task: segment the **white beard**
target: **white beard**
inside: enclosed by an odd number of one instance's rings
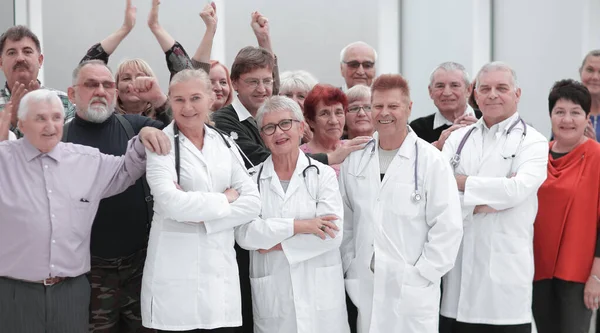
[[[94,123],[102,123],[108,119],[114,112],[115,104],[109,105],[108,107],[104,105],[92,105],[92,100],[85,111],[86,113],[87,120]]]

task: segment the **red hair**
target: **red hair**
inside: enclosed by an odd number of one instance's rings
[[[308,94],[304,102],[304,117],[309,120],[314,121],[316,116],[317,108],[319,102],[323,102],[328,107],[337,103],[341,103],[344,110],[346,110],[348,105],[347,97],[342,90],[331,85],[325,84],[316,84]]]
[[[229,89],[229,95],[223,106],[224,107],[230,105],[232,102],[234,94],[234,90],[232,84],[229,71],[228,71],[227,67],[218,61],[216,60],[210,60],[210,67],[211,69],[217,66],[221,66],[224,69],[227,82]]]
[[[383,74],[376,78],[373,83],[371,88],[371,92],[373,95],[375,91],[383,91],[395,89],[400,89],[404,95],[410,99],[410,90],[407,81],[399,74]]]

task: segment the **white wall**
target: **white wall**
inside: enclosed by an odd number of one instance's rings
[[[402,4],[402,32],[401,69],[402,73],[409,81],[413,103],[411,120],[420,117],[430,114],[435,111],[435,107],[428,94],[429,77],[432,70],[442,62],[453,61],[463,64],[469,73],[473,76],[479,68],[490,59],[490,0],[455,0],[451,1],[437,0],[422,1],[414,0],[404,0]]]
[[[271,0],[218,0],[221,17],[214,56],[230,66],[238,50],[247,45],[257,45],[249,25],[251,11],[258,10],[269,17],[274,48],[279,58],[281,70],[304,69],[316,75],[321,81],[339,86],[343,83],[339,73],[339,50],[349,42],[362,40],[374,46],[379,52],[378,73],[401,72],[410,82],[414,104],[412,119],[435,111],[427,92],[430,70],[443,61],[454,61],[464,64],[473,77],[483,63],[493,60],[504,60],[516,69],[523,91],[520,110],[526,120],[547,136],[550,129],[546,103],[548,90],[554,81],[564,78],[578,78],[577,69],[585,53],[592,48],[600,48],[600,1],[596,0],[455,0],[451,1],[437,0],[328,0],[283,1]],[[43,5],[41,0],[18,0],[17,23],[27,22],[42,39],[45,56],[45,85],[65,90],[69,85],[71,72],[88,48],[122,25],[124,0],[87,1],[53,0],[51,5]],[[111,64],[113,68],[124,58],[139,57],[146,59],[158,75],[165,90],[168,79],[164,56],[146,24],[150,0],[133,1],[138,8],[137,26],[112,57]],[[193,54],[204,32],[204,27],[198,15],[205,2],[194,0],[162,1],[160,20],[167,30]]]
[[[323,82],[341,85],[342,81],[339,72],[339,51],[347,44],[355,40],[363,40],[377,47],[377,8],[362,0],[307,0],[300,2],[269,0],[246,1],[242,0],[227,0],[224,7],[224,22],[219,22],[219,28],[225,30],[225,62],[229,67],[240,48],[249,45],[257,45],[250,26],[250,13],[257,9],[269,18],[274,49],[278,57],[281,70],[304,69],[313,73]],[[93,1],[53,0],[52,5],[43,7],[43,28],[45,36],[62,36],[58,38],[46,38],[44,49],[46,60],[46,85],[65,90],[70,84],[71,72],[88,48],[122,25],[124,1],[120,0]],[[161,80],[162,86],[166,89],[168,78],[164,55],[147,26],[146,22],[151,0],[133,2],[138,7],[136,26],[111,58],[110,64],[114,70],[123,58],[140,57],[148,61]],[[162,1],[160,19],[162,24],[186,49],[190,57],[197,47],[204,32],[204,26],[198,14],[206,2],[194,0],[179,0],[175,1]]]
[[[566,78],[579,79],[578,69],[583,58],[587,51],[600,46],[600,31],[597,18],[600,13],[598,1],[592,0],[530,0],[526,1],[514,0],[496,1],[494,12],[495,35],[494,40],[494,59],[505,61],[516,70],[522,91],[519,111],[524,119],[546,135],[550,136],[550,124],[547,100],[549,90],[555,81]],[[589,10],[595,8],[593,15]]]
[[[2,0],[2,6],[1,4],[2,11],[0,11],[0,33],[6,30],[14,24],[14,0]],[[3,88],[5,80],[4,74],[0,70],[0,88]]]

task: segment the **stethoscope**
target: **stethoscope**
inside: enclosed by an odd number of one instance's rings
[[[508,137],[517,124],[522,123],[523,127],[522,133],[519,145],[517,146],[517,150],[512,154],[505,156],[504,153],[504,146],[502,152],[502,157],[506,160],[515,158],[518,148],[522,143],[527,134],[527,125],[521,117],[520,117],[510,125],[506,133],[507,137]],[[458,147],[456,152],[452,158],[450,163],[454,169],[460,164],[461,156],[462,151],[465,145],[467,140],[476,128],[474,125],[463,137]],[[506,140],[503,144],[506,145]]]
[[[174,143],[175,159],[175,164],[177,179],[177,183],[180,184],[180,151],[179,134],[179,130],[177,124],[173,122]],[[220,135],[228,149],[234,156],[234,157],[238,162],[242,166],[243,170],[247,170],[245,165],[234,152],[230,143],[222,132],[214,127],[208,124],[203,124],[206,126],[216,131]],[[253,166],[251,170],[255,167],[249,159],[234,141],[234,144],[239,153]],[[254,173],[250,170],[249,175],[251,175]]]
[[[419,155],[418,142],[415,142],[415,154],[414,177],[414,190],[411,195],[411,199],[414,203],[418,203],[422,200],[422,196],[418,188],[418,161]],[[372,145],[369,158],[359,173],[360,176],[366,167],[371,159],[374,155],[376,147],[376,141],[373,137],[366,145],[361,156],[361,161],[367,151],[367,148],[371,143]]]
[[[305,155],[308,161],[308,166],[303,169],[302,174],[304,181],[305,186],[310,196],[313,200],[318,201],[318,192],[314,197],[310,190],[308,184],[307,179],[307,175],[310,170],[313,169],[316,171],[317,177],[317,190],[319,187],[319,179],[320,171],[317,165],[312,164],[311,159],[308,155]],[[260,193],[260,179],[263,169],[264,164],[262,165],[261,165],[258,172],[257,179],[256,181],[259,193]]]

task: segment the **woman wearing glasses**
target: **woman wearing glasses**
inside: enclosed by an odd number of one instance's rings
[[[348,103],[347,111],[345,117],[346,117],[347,139],[352,139],[359,136],[372,136],[374,129],[371,116],[371,91],[369,87],[362,85],[357,85],[346,91]]]
[[[256,187],[247,173],[239,155],[232,142],[226,143],[226,138],[205,124],[214,100],[208,75],[203,71],[186,69],[175,75],[171,81],[169,95],[172,102],[174,122],[163,130],[171,138],[173,149],[170,155],[164,156],[148,153],[147,162],[147,179],[154,196],[154,213],[142,283],[142,318],[144,326],[164,331],[197,331],[234,332],[234,328],[242,325],[239,273],[234,246],[234,227],[250,221],[257,216],[260,210],[260,201]]]
[[[594,140],[586,137],[585,133],[592,102],[589,90],[581,83],[571,80],[563,80],[555,83],[548,97],[551,122],[554,139],[550,144],[547,178],[538,191],[539,208],[534,226],[534,244],[535,274],[533,288],[533,313],[539,333],[557,332],[588,333],[592,311],[598,309],[600,294],[600,250],[598,233],[600,217],[600,174],[597,169],[600,164],[600,145]]]
[[[267,100],[257,113],[257,121],[263,141],[272,153],[260,167],[254,177],[260,193],[262,206],[261,215],[250,223],[236,228],[236,240],[241,247],[250,250],[250,276],[251,280],[254,324],[254,333],[298,332],[303,333],[345,333],[349,331],[346,312],[343,274],[339,249],[342,239],[343,206],[335,174],[331,168],[307,156],[297,148],[304,129],[304,118],[298,104],[287,97],[276,96]]]
[[[320,153],[332,153],[341,144],[341,140],[345,123],[345,111],[348,105],[347,98],[345,94],[338,88],[325,84],[317,84],[309,93],[304,102],[304,116],[307,122],[313,131],[313,139],[308,143],[304,144],[299,148],[305,153],[313,154]],[[337,176],[339,173],[339,164],[335,165],[330,165],[335,171]]]

